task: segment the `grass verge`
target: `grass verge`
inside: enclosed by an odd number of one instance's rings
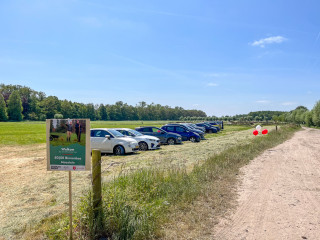
[[[220,210],[216,214],[223,212],[228,206],[232,189],[230,185],[235,182],[239,169],[264,151],[281,143],[293,135],[299,128],[292,126],[286,126],[277,131],[272,131],[268,135],[254,139],[246,143],[232,147],[225,151],[209,158],[202,165],[196,165],[189,174],[184,168],[176,168],[166,171],[159,169],[142,169],[131,173],[121,174],[112,181],[104,184],[102,196],[102,207],[99,215],[94,219],[94,210],[92,204],[92,196],[90,192],[82,199],[74,215],[73,231],[76,239],[97,239],[102,236],[111,239],[148,239],[163,238],[166,234],[161,227],[166,225],[177,211],[185,211],[199,198],[208,195],[208,191],[215,190],[212,208]],[[43,238],[56,239],[66,239],[68,235],[68,222],[67,217],[57,218],[54,224],[50,219],[50,227],[42,229]],[[227,184],[221,184],[224,180]],[[38,236],[40,231],[36,231]]]

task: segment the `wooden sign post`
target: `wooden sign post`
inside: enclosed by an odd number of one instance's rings
[[[71,171],[91,171],[91,158],[90,135],[90,119],[46,119],[47,147],[47,171],[69,171],[69,207],[70,229],[70,239],[73,239],[72,226],[72,178]]]
[[[71,171],[69,171],[69,219],[70,223],[69,226],[70,224],[69,231],[70,231],[69,238],[71,240],[73,239],[73,233],[72,228],[73,230],[72,221],[72,179],[71,175],[72,175]]]

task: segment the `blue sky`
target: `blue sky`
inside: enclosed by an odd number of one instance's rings
[[[174,0],[96,1],[82,0],[66,1],[0,0],[0,83],[26,85],[35,90],[64,99],[83,103],[110,104],[120,101],[133,105],[141,101],[151,102],[172,106],[180,106],[186,109],[201,109],[211,116],[232,115],[262,110],[272,110],[289,111],[302,104],[311,109],[320,98],[320,2],[316,0],[296,1],[270,0],[266,1]]]

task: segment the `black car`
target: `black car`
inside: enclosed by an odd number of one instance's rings
[[[213,126],[209,124],[203,123],[196,123],[197,127],[198,126],[204,127],[207,133],[217,133],[218,131],[217,127]]]
[[[222,129],[218,126],[221,126],[220,123],[216,122],[204,122],[210,124],[212,126],[216,127],[218,130],[219,131]]]
[[[218,128],[219,128],[219,132],[221,128],[222,130],[223,128],[223,121],[209,121],[211,122],[206,122],[204,123],[209,123],[209,124]]]
[[[160,139],[160,142],[163,144],[167,144],[171,145],[174,144],[178,144],[182,143],[182,138],[179,134],[173,133],[168,132],[162,129],[152,126],[141,126],[143,127],[138,127],[134,129],[139,132],[140,132],[145,135],[154,136]]]

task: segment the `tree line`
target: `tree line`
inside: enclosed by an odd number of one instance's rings
[[[296,109],[289,112],[285,114],[273,118],[273,120],[278,121],[286,122],[290,122],[298,124],[303,124],[310,127],[314,126],[319,127],[320,127],[320,101],[317,101],[313,108],[310,110],[307,108],[303,106],[298,106]]]
[[[48,96],[48,98],[44,92],[39,92],[25,86],[0,84],[0,121],[19,121],[23,120],[44,121],[45,119],[58,118],[88,118],[91,120],[171,120],[178,120],[182,117],[207,117],[206,113],[200,110],[187,110],[180,107],[161,106],[163,105],[153,103],[149,104],[143,101],[139,102],[136,106],[129,105],[120,101],[119,101],[114,104],[96,104],[90,103],[86,104],[82,103],[74,102],[67,100],[60,100],[55,96]]]

